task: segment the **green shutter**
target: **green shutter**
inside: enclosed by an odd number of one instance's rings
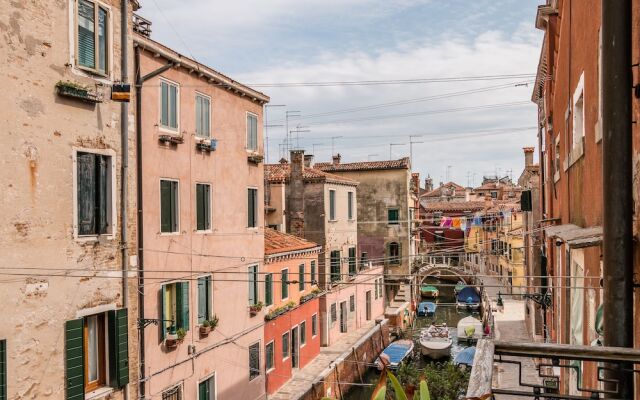
[[[161,87],[161,119],[160,121],[162,126],[168,126],[169,122],[168,111],[169,108],[168,103],[168,84],[162,81],[160,85]]]
[[[209,380],[207,380],[200,383],[199,384],[199,393],[198,400],[208,400],[210,399],[210,395]]]
[[[77,35],[78,56],[77,56],[79,65],[90,68],[95,68],[95,8],[94,4],[84,0],[80,0],[78,3],[78,30]]]
[[[302,291],[305,289],[305,264],[300,264],[299,267],[299,290]]]
[[[161,342],[165,338],[167,329],[166,325],[167,321],[163,321],[166,319],[165,313],[166,291],[166,285],[162,285],[159,293],[160,297],[159,301],[160,309],[159,313],[160,325],[160,338]]]
[[[124,308],[125,309],[113,310],[108,313],[109,345],[109,366],[110,386],[120,388],[129,383],[128,337],[128,310]]]
[[[0,400],[7,400],[7,372],[8,368],[7,368],[6,345],[6,340],[0,340]]]
[[[177,318],[178,322],[176,326],[177,329],[182,328],[188,331],[190,323],[189,322],[189,282],[180,282],[176,284],[177,299],[176,300]]]
[[[96,203],[95,195],[96,191],[96,158],[94,154],[88,153],[78,152],[76,159],[77,193],[77,213],[78,235],[88,235],[96,233],[95,221]]]
[[[84,375],[84,342],[83,337],[84,321],[81,317],[80,319],[72,320],[67,321],[65,325],[65,364],[66,400],[84,400],[85,396],[84,384],[85,380]]]
[[[273,277],[271,273],[265,275],[265,305],[268,306],[273,304]]]

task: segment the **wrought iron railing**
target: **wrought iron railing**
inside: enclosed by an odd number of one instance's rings
[[[627,348],[596,346],[583,346],[541,343],[507,342],[484,339],[478,342],[467,393],[465,399],[494,399],[496,395],[505,395],[511,398],[558,399],[615,399],[628,400],[636,397],[632,394],[623,392],[625,385],[621,384],[629,379],[635,379],[640,371],[634,368],[634,364],[640,364],[640,350]],[[508,365],[517,370],[515,379],[497,384],[494,375],[494,370],[503,369]],[[592,364],[588,371],[582,367],[585,363]]]

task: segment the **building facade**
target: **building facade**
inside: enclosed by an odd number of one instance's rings
[[[154,323],[143,328],[143,357],[141,371],[146,398],[191,399],[256,399],[265,397],[264,350],[262,272],[264,265],[264,211],[263,207],[264,185],[262,126],[263,105],[269,98],[151,39],[145,32],[144,26],[138,26],[135,41],[137,81],[139,85],[138,111],[141,173],[139,179],[143,236],[140,241],[142,277],[140,291],[144,306],[140,319]]]
[[[127,20],[137,3],[117,0],[7,2],[0,12],[0,39],[1,75],[6,95],[0,101],[3,125],[0,180],[4,183],[0,203],[7,214],[0,226],[3,281],[0,285],[3,323],[0,332],[0,398],[81,399],[108,396],[113,399],[134,398],[137,390],[137,355],[135,259],[135,172],[132,153],[125,149],[133,147],[132,117],[128,104],[111,101],[111,87],[133,72],[122,55],[131,52],[130,27],[120,25],[122,12]]]

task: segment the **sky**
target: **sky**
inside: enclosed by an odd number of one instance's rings
[[[329,161],[332,153],[340,153],[344,162],[395,159],[412,155],[412,169],[424,178],[429,174],[435,183],[451,180],[466,186],[480,186],[483,176],[511,174],[516,180],[525,165],[522,147],[536,145],[536,107],[531,101],[532,85],[540,52],[542,33],[534,28],[536,8],[541,0],[151,0],[143,0],[139,14],[152,21],[152,38],[270,96],[272,101],[266,111],[269,162],[277,162],[285,153],[283,143],[287,132],[285,112],[290,111],[288,130],[300,130],[292,135],[290,146],[314,154],[316,161]],[[343,82],[379,81],[368,85]],[[304,86],[283,86],[282,83],[304,83]]]

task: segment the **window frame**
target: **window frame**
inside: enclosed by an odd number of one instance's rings
[[[400,209],[396,207],[391,207],[387,209],[387,224],[390,225],[399,225],[400,223]],[[395,219],[391,219],[391,212],[395,212]]]
[[[72,9],[74,25],[72,38],[74,53],[72,56],[73,60],[73,66],[79,70],[83,71],[102,78],[110,79],[113,68],[113,30],[113,10],[111,6],[102,2],[94,0],[83,0],[89,3],[93,3],[94,7],[94,58],[95,68],[84,66],[80,64],[79,55],[79,1],[74,0]],[[103,72],[98,69],[99,61],[99,46],[97,25],[98,19],[98,11],[101,7],[107,13],[107,20],[105,25],[107,30],[105,37],[105,57],[106,55],[105,71]]]
[[[196,138],[209,139],[213,136],[211,135],[212,129],[212,97],[199,91],[195,91],[195,98],[194,109],[195,119],[196,123],[195,124],[194,133]],[[198,96],[208,101],[208,119],[207,123],[208,131],[206,135],[199,134],[198,129],[198,124],[199,122],[197,112],[197,108]]]
[[[250,153],[254,153],[259,152],[259,147],[260,149],[258,138],[258,114],[246,110],[246,116],[245,120],[246,128],[245,143],[245,147],[246,151]],[[253,116],[256,120],[255,145],[255,149],[250,147],[249,138],[249,118]]]
[[[281,345],[282,361],[289,359],[291,354],[290,331],[288,330],[282,334],[281,337]],[[285,348],[286,350],[286,357],[285,354]],[[286,339],[285,341],[285,337],[286,335]],[[286,348],[285,346],[286,343]]]
[[[272,340],[266,344],[265,347],[265,371],[267,374],[274,370],[275,370],[275,340]],[[267,349],[270,345],[272,349],[271,354],[271,367],[269,367],[269,358]]]
[[[214,316],[213,309],[213,276],[211,274],[198,277],[196,283],[198,284],[197,291],[197,303],[198,323],[200,326],[205,320],[209,320]],[[200,280],[204,280],[206,288],[206,301],[207,299],[206,308],[206,312],[207,314],[201,322],[200,317]]]
[[[330,250],[330,258],[329,262],[330,268],[330,283],[339,282],[342,280],[341,267],[342,262],[341,257],[341,250]],[[333,270],[333,267],[336,266],[333,260],[337,260],[337,267],[338,269],[336,274]],[[334,253],[337,253],[337,257],[334,257]],[[336,280],[333,278],[337,276]]]
[[[401,265],[402,263],[401,257],[402,258],[400,243],[398,242],[392,241],[394,242],[389,242],[388,247],[389,251],[388,258],[388,264],[391,265]],[[392,255],[392,249],[395,245],[397,252],[396,256]]]
[[[259,201],[259,192],[257,187],[253,187],[249,186],[247,189],[247,201],[246,205],[247,215],[247,229],[257,230],[259,226],[259,209],[258,205]],[[253,215],[253,221],[251,221],[253,225],[250,224],[249,217],[249,199],[248,195],[249,191],[255,191],[255,195]]]
[[[310,265],[310,280],[312,287],[314,284],[314,282],[317,282],[316,276],[317,272],[317,265],[316,260],[311,260]]]
[[[250,306],[258,304],[259,300],[259,286],[258,282],[259,274],[259,265],[257,264],[247,266],[247,271],[249,275],[248,282],[248,305]],[[251,302],[251,287],[252,283],[254,286],[254,303]],[[253,267],[256,270],[252,271]]]
[[[358,274],[357,257],[357,252],[356,247],[349,247],[348,250],[348,261],[349,277],[354,277]]]
[[[349,298],[349,313],[355,313],[356,311],[356,305],[355,294],[351,294]]]
[[[299,291],[301,292],[305,290],[305,283],[306,267],[306,263],[302,263],[298,265],[298,278],[299,282],[298,287]]]
[[[180,209],[181,205],[180,192],[180,183],[179,179],[169,178],[162,178],[162,176],[159,180],[159,218],[159,228],[160,235],[164,236],[171,235],[179,235],[181,232],[181,226]],[[176,231],[166,232],[162,232],[162,181],[166,181],[173,182],[177,183],[176,194],[176,199],[177,199],[175,208],[176,214]]]
[[[338,318],[337,313],[337,302],[334,302],[330,304],[330,320],[329,318],[331,325],[332,325],[337,322]]]
[[[281,301],[287,300],[289,297],[289,287],[287,282],[289,281],[289,269],[284,267],[281,271],[280,275],[281,279]]]
[[[195,232],[198,233],[211,233],[213,228],[212,225],[212,213],[213,209],[212,192],[212,184],[207,182],[196,182],[195,185]],[[209,186],[208,199],[208,217],[205,222],[209,226],[204,229],[198,229],[198,210],[198,186]]]
[[[106,332],[107,326],[107,319],[105,313],[98,313],[89,315],[83,317],[83,339],[85,352],[83,350],[84,364],[84,379],[85,393],[89,393],[100,388],[108,386],[107,373],[109,367],[107,353],[107,336]],[[98,348],[97,361],[97,379],[93,381],[89,381],[89,364],[90,353],[88,320],[91,318],[97,318],[97,344]]]
[[[209,382],[213,379],[213,383],[214,389],[212,394],[213,396],[213,400],[217,400],[217,376],[216,372],[213,372],[213,373],[202,379],[197,382],[198,392],[199,393],[199,387],[202,383]],[[198,393],[198,400],[202,400],[199,398],[199,394]],[[212,400],[210,399],[204,399],[207,400]]]
[[[168,394],[167,392],[171,391],[176,390],[177,395],[179,400],[184,400],[183,394],[183,387],[182,383],[179,383],[161,391],[161,399],[164,400],[169,398],[164,396],[171,396],[175,393]]]
[[[273,273],[269,272],[270,273],[265,273],[264,277],[265,289],[265,300],[264,302],[267,307],[272,305],[274,304],[273,279]]]
[[[261,349],[261,341],[259,340],[248,346],[249,364],[249,381],[252,381],[257,378],[261,376],[262,373],[260,365]],[[257,358],[257,362],[258,368],[251,368],[251,359],[252,361],[251,354],[252,348],[256,348],[258,353]]]
[[[179,136],[181,131],[180,128],[180,121],[181,103],[180,99],[181,93],[181,88],[179,83],[166,78],[162,76],[159,79],[159,83],[158,88],[159,92],[158,111],[158,127],[159,131],[170,134]],[[176,86],[176,126],[175,128],[168,125],[163,125],[162,120],[162,82],[170,86]],[[171,108],[169,103],[170,99],[170,95],[168,93],[167,105],[168,103],[168,113],[167,118],[170,119],[169,117]]]
[[[175,280],[173,281],[165,282],[160,285],[160,289],[163,295],[161,298],[162,303],[161,306],[162,311],[161,320],[161,330],[166,333],[172,325],[169,320],[173,321],[173,325],[176,330],[182,328],[186,331],[190,331],[191,319],[192,318],[191,311],[191,288],[190,281],[182,280]],[[188,287],[188,294],[185,303],[184,303],[185,299],[181,299],[187,308],[187,320],[179,324],[179,320],[183,317],[179,315],[183,312],[178,307],[178,299],[179,293],[178,284],[186,284]],[[167,286],[172,286],[173,297],[171,307],[171,313],[174,313],[173,319],[169,318],[172,315],[167,315],[168,308],[166,306],[165,301],[165,297],[167,294]],[[163,337],[167,334],[163,333]],[[175,305],[175,313],[174,310],[174,303]]]
[[[317,313],[313,313],[311,317],[312,338],[314,338],[317,336],[318,332],[317,333],[318,323],[318,315]]]
[[[306,333],[306,320],[304,320],[299,323],[299,347],[301,348],[305,346],[307,342]]]
[[[347,207],[348,213],[347,211],[349,221],[353,221],[355,219],[354,214],[356,214],[352,211],[354,211],[354,193],[353,191],[349,191],[347,195]]]
[[[329,222],[333,222],[337,221],[337,214],[336,201],[337,203],[336,194],[336,190],[334,189],[329,189]]]
[[[116,161],[115,163],[116,152],[111,149],[94,149],[72,146],[73,190],[73,231],[74,239],[78,241],[95,241],[99,237],[103,237],[112,240],[116,238],[116,233],[118,229],[116,186]],[[108,180],[108,194],[107,198],[109,202],[107,215],[108,225],[111,227],[110,232],[104,234],[82,235],[79,234],[78,211],[78,185],[79,183],[77,171],[78,165],[78,153],[90,153],[98,155],[107,156],[111,158],[108,169],[109,173]]]

